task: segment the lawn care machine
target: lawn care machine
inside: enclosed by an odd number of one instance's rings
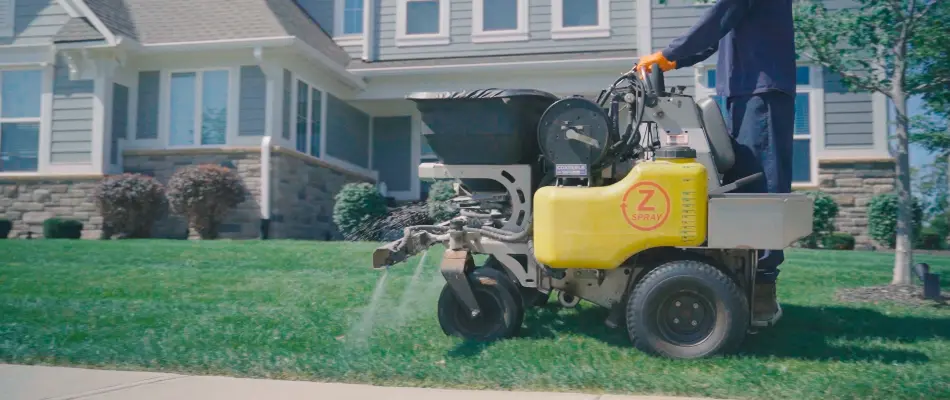
[[[651,72],[623,74],[594,100],[576,96],[562,98],[537,90],[505,89],[413,93],[406,97],[415,102],[422,116],[425,138],[440,162],[419,165],[421,179],[454,181],[458,216],[441,224],[405,227],[402,238],[379,247],[373,254],[373,268],[387,268],[438,243],[445,246],[440,269],[447,282],[438,301],[438,319],[445,334],[484,342],[518,335],[527,308],[547,303],[553,292],[562,306],[573,307],[582,299],[609,310],[605,323],[612,328],[624,326],[636,349],[671,358],[698,358],[735,351],[750,331],[775,324],[782,312],[767,321],[754,321],[752,315],[758,249],[783,249],[812,232],[813,201],[803,194],[742,194],[735,190],[761,177],[761,173],[724,184],[722,178],[738,157],[717,102],[709,98],[696,101],[684,93],[685,87],[666,88],[658,65]]]

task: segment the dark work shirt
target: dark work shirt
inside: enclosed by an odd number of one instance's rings
[[[677,62],[677,68],[689,67],[706,59],[718,50],[716,89],[718,94],[726,97],[752,94],[775,90],[783,91],[795,95],[796,59],[792,10],[792,0],[717,0],[686,34],[672,41],[662,54],[669,60]]]

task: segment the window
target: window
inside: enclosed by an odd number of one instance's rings
[[[610,0],[552,0],[552,39],[568,39],[602,37],[610,37]]]
[[[10,70],[0,72],[0,172],[33,172],[38,171],[39,137],[41,110],[42,84],[42,70]]]
[[[443,45],[449,43],[449,0],[399,0],[397,7],[397,21],[396,46],[428,45]]]
[[[334,28],[334,37],[339,43],[342,39],[344,45],[358,44],[364,30],[364,19],[363,0],[335,0],[334,5],[335,9],[333,22]]]
[[[296,102],[295,113],[296,111],[296,137],[295,141],[297,150],[302,153],[309,154],[315,157],[321,157],[321,136],[323,112],[322,92],[305,82],[297,79],[297,89],[295,94]]]
[[[169,95],[170,99],[169,114],[169,145],[174,146],[213,145],[226,144],[228,126],[229,70],[214,70],[195,72],[174,72],[170,74]]]
[[[520,41],[528,40],[528,0],[473,0],[473,24],[472,39],[473,43]]]
[[[129,91],[129,87],[114,82],[113,87],[113,96],[111,128],[110,163],[117,166],[119,159],[119,153],[118,144],[120,139],[126,139],[128,130],[128,119]]]
[[[812,147],[814,142],[812,132],[820,128],[814,120],[812,113],[813,102],[818,101],[817,95],[811,93],[813,89],[810,85],[813,80],[811,66],[798,66],[796,70],[796,80],[798,88],[795,102],[792,180],[794,184],[803,184],[810,185],[815,183],[817,176],[817,164]],[[726,108],[726,99],[715,94],[716,78],[716,70],[708,67],[702,77],[701,84],[697,86],[697,99],[704,95],[710,96],[716,100],[728,124],[728,114]]]

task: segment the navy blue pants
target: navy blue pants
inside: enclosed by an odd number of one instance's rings
[[[733,137],[736,156],[735,165],[724,177],[725,184],[762,171],[765,179],[760,179],[737,189],[736,193],[791,193],[792,156],[795,106],[793,95],[778,91],[770,91],[763,93],[741,96],[729,97],[727,102],[729,131]],[[784,260],[784,253],[780,250],[765,250],[759,252],[759,261],[756,280],[759,283],[774,283],[779,273],[778,267]]]

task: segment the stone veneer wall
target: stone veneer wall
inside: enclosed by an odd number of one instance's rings
[[[868,235],[868,205],[874,195],[895,191],[896,174],[894,161],[881,160],[855,161],[822,160],[819,166],[819,190],[831,194],[839,206],[839,214],[836,220],[836,227],[839,232],[846,232],[855,236],[856,247],[860,248],[879,247]]]
[[[228,239],[246,239],[259,237],[260,217],[260,155],[259,150],[240,148],[234,149],[161,150],[130,151],[124,152],[124,168],[125,172],[140,173],[154,177],[163,184],[167,184],[170,177],[183,166],[202,164],[214,164],[236,169],[249,192],[246,200],[237,206],[220,226],[220,237]],[[153,237],[168,238],[196,238],[197,234],[188,229],[186,219],[169,212],[168,216],[157,222],[153,232]]]
[[[54,217],[77,220],[83,223],[82,237],[86,239],[97,239],[101,236],[102,219],[98,214],[93,198],[94,192],[101,177],[90,176],[65,179],[36,179],[30,178],[8,179],[0,179],[0,217],[12,221],[12,229],[8,237],[13,238],[39,238],[43,237],[43,222],[47,219]]]
[[[286,238],[320,240],[339,240],[343,238],[332,220],[334,198],[344,184],[352,182],[370,182],[369,178],[342,170],[311,157],[286,149],[277,148],[272,154],[272,210],[270,232],[270,237],[276,239]]]

